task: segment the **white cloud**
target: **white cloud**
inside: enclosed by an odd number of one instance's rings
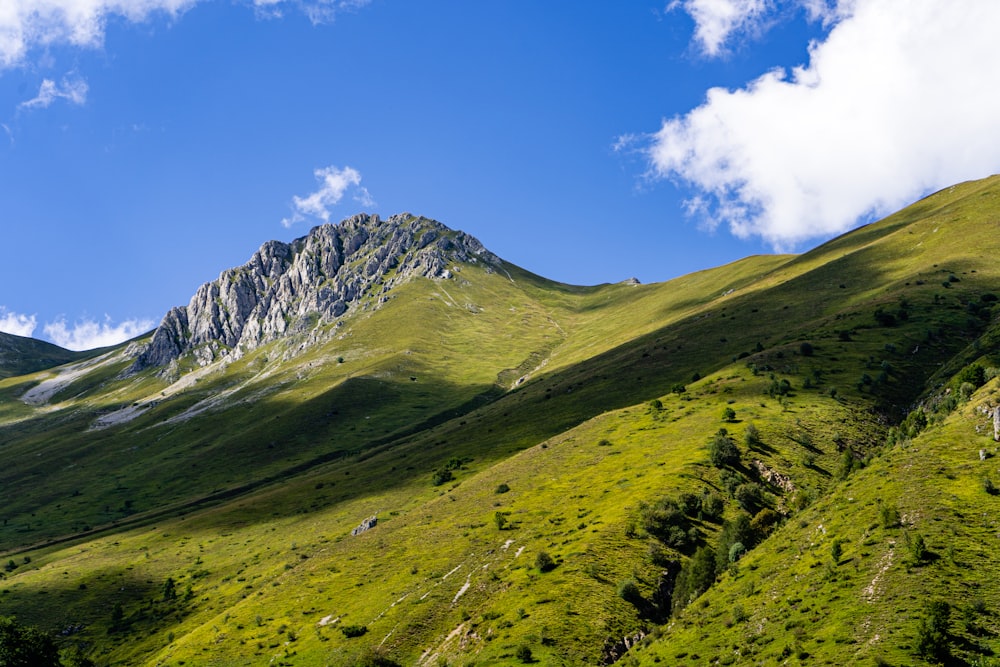
[[[319,189],[305,197],[293,196],[293,212],[291,216],[280,221],[286,228],[311,218],[316,218],[329,223],[330,215],[330,208],[340,202],[348,191],[352,191],[352,198],[363,206],[374,207],[375,203],[367,189],[361,186],[361,174],[351,167],[346,166],[342,169],[332,166],[314,170],[314,175],[320,183]]]
[[[43,79],[37,96],[18,105],[19,108],[46,108],[59,99],[64,99],[75,105],[82,105],[86,102],[86,98],[89,87],[85,81],[73,72],[62,78],[61,85],[50,79]]]
[[[0,305],[0,332],[26,337],[31,337],[37,325],[35,315],[25,315],[10,311]]]
[[[806,239],[841,232],[863,220],[890,212],[931,190],[964,180],[985,176],[1000,169],[1000,137],[995,123],[1000,114],[1000,71],[994,67],[996,52],[995,26],[1000,25],[1000,3],[990,1],[954,3],[935,0],[843,0],[835,5],[821,0],[804,0],[804,5],[815,18],[835,23],[825,39],[811,44],[808,64],[788,71],[775,69],[737,90],[710,89],[703,104],[686,114],[665,121],[646,146],[652,174],[691,186],[695,192],[687,206],[701,214],[709,228],[724,223],[739,237],[759,235],[780,249]]]
[[[133,23],[145,22],[160,13],[174,18],[204,0],[1,0],[0,5],[0,70],[22,64],[32,51],[58,45],[70,45],[85,48],[97,48],[103,44],[108,19],[121,18]],[[286,6],[302,11],[313,23],[329,23],[339,13],[358,9],[368,4],[371,0],[242,0],[263,15],[281,17]]]
[[[20,64],[30,50],[64,44],[91,48],[100,46],[103,42],[106,22],[112,16],[122,17],[131,22],[143,22],[156,12],[174,16],[194,5],[198,0],[3,0],[0,4],[0,69]]]
[[[773,0],[675,0],[668,5],[668,10],[684,9],[695,22],[695,39],[704,53],[710,56],[720,55],[731,36],[757,30],[773,6]]]
[[[116,325],[107,316],[104,322],[99,322],[88,320],[77,321],[72,327],[68,326],[65,320],[48,323],[43,328],[44,332],[53,342],[61,347],[75,351],[86,350],[114,345],[120,343],[153,329],[154,321],[143,319],[139,320],[135,319],[126,320]]]

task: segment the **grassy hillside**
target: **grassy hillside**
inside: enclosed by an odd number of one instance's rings
[[[92,355],[90,353],[76,353],[46,342],[33,339],[0,332],[0,378],[4,378],[31,373],[63,364]]]
[[[944,190],[899,213],[799,256],[755,257],[657,285],[558,285],[509,265],[505,274],[466,265],[452,280],[408,282],[378,309],[372,303],[313,341],[292,337],[256,350],[236,362],[122,376],[130,361],[121,348],[73,365],[0,379],[0,432],[7,463],[0,474],[4,502],[0,541],[7,567],[0,585],[0,612],[46,629],[100,665],[521,664],[529,659],[551,665],[662,664],[988,664],[1000,646],[992,506],[1000,480],[990,410],[998,402],[996,296],[1000,292],[997,178]],[[356,536],[350,531],[374,514],[378,525]]]

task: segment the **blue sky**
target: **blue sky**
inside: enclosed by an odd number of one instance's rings
[[[503,258],[549,278],[583,285],[626,279],[659,281],[756,253],[803,250],[943,186],[1000,171],[1000,97],[992,31],[1000,22],[1000,3],[982,0],[677,0],[480,2],[411,0],[8,0],[0,12],[0,329],[80,349],[119,341],[153,327],[171,306],[185,304],[200,284],[245,261],[267,239],[292,240],[324,220],[335,222],[356,212],[421,214],[472,234]]]

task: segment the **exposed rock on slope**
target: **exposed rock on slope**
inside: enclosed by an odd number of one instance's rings
[[[287,244],[273,240],[264,244],[245,265],[223,272],[217,280],[201,286],[186,307],[173,308],[164,318],[148,346],[138,357],[131,370],[162,366],[192,351],[203,365],[222,355],[238,355],[291,332],[305,332],[334,321],[367,296],[382,298],[397,285],[414,277],[449,278],[453,264],[479,262],[495,265],[501,262],[474,238],[425,218],[400,213],[384,221],[375,215],[358,214],[335,225],[327,224],[313,228],[308,235]]]

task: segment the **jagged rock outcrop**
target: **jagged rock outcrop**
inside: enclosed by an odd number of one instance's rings
[[[202,365],[222,356],[238,357],[245,352],[290,333],[304,333],[335,321],[365,297],[376,297],[379,302],[396,286],[415,277],[451,278],[450,268],[456,264],[482,262],[492,267],[501,261],[473,237],[425,218],[400,213],[384,221],[375,215],[359,214],[337,223],[314,227],[307,236],[285,243],[271,240],[263,245],[244,266],[224,271],[217,280],[201,286],[186,307],[173,308],[164,318],[146,349],[141,352],[130,370],[134,371],[165,365],[190,351]]]

